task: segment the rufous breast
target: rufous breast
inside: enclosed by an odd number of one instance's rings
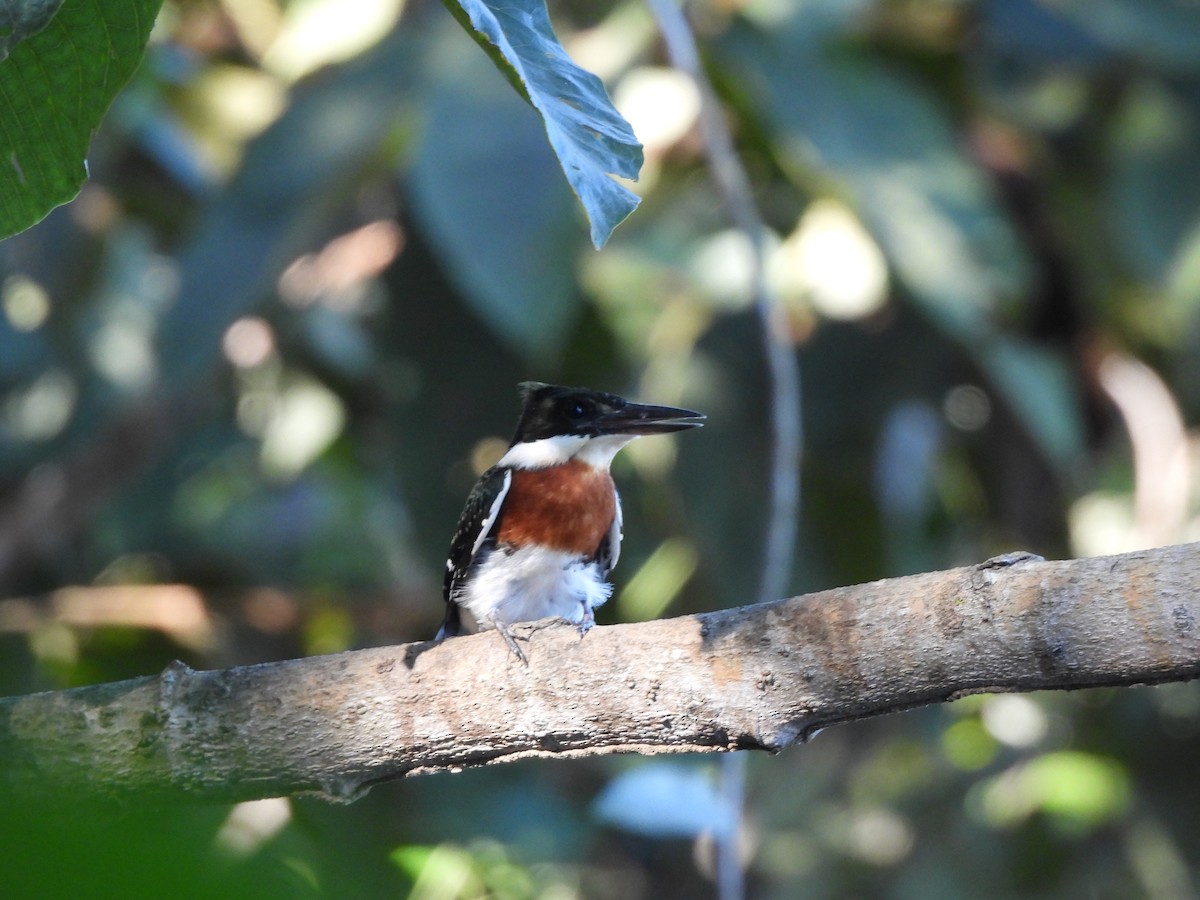
[[[505,502],[497,536],[500,542],[518,546],[534,543],[565,552],[593,556],[612,526],[616,511],[615,485],[609,473],[575,459],[562,464],[541,469],[515,470]]]

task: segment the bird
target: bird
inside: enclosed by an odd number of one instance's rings
[[[639,436],[665,434],[699,427],[707,417],[689,409],[634,403],[616,395],[595,390],[528,381],[518,385],[523,404],[515,433],[502,459],[483,473],[469,494],[451,543],[444,579],[445,618],[436,639],[496,629],[519,661],[529,663],[509,628],[514,623],[559,618],[576,626],[582,638],[595,623],[594,610],[608,600],[613,590],[607,578],[618,560],[623,533],[620,497],[610,473],[611,460],[624,446]]]

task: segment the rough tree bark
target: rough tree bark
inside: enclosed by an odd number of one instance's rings
[[[1045,563],[1019,554],[970,567],[900,578],[702,615],[595,629],[581,641],[570,627],[527,626],[529,666],[518,663],[495,633],[215,671],[194,671],[175,663],[156,677],[0,700],[0,789],[21,794],[124,797],[139,794],[239,800],[313,791],[346,801],[387,779],[531,757],[746,749],[781,750],[832,724],[988,691],[1021,691],[1151,683],[1200,677],[1200,543],[1107,557]]]

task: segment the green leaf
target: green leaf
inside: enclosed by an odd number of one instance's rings
[[[10,51],[0,66],[0,240],[28,227],[77,194],[87,176],[85,159],[90,139],[117,92],[125,85],[139,64],[162,0],[123,0],[114,4],[96,0],[69,0],[55,15],[47,4],[9,4],[6,0],[4,18],[0,18],[0,46]]]
[[[457,19],[465,25],[513,85],[541,113],[549,140],[572,188],[582,202],[591,222],[591,238],[597,249],[602,248],[617,225],[637,207],[640,198],[612,179],[610,173],[636,180],[643,161],[642,148],[629,125],[614,108],[600,79],[574,64],[556,38],[543,0],[456,0],[445,0]]]

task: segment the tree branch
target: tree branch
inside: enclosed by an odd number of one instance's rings
[[[1015,557],[952,570],[899,578],[718,612],[645,623],[596,628],[582,641],[570,627],[526,626],[530,666],[518,664],[495,633],[214,671],[194,671],[176,662],[156,677],[0,700],[0,790],[31,794],[187,796],[242,800],[313,790],[343,801],[353,799],[374,784],[404,776],[532,757],[749,749],[780,750],[827,726],[981,692],[1062,689],[1186,680],[1200,675],[1200,543],[1114,556],[1051,563]]]

